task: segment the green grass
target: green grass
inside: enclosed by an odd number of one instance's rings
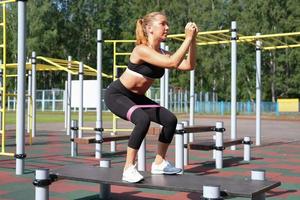
[[[65,117],[64,112],[37,112],[36,115],[36,123],[47,123],[64,122]],[[83,113],[84,119],[82,119],[86,122],[92,122],[96,121],[96,112],[85,112]],[[16,124],[16,112],[7,112],[6,115],[6,124]],[[104,112],[102,116],[103,116],[103,121],[112,120],[112,115],[113,114]],[[76,112],[72,112],[71,117],[73,119],[77,119],[78,121],[78,113]],[[27,116],[26,115],[25,120],[27,120]]]

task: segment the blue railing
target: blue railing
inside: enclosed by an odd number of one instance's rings
[[[202,102],[199,101],[195,102],[195,111],[196,113],[217,114],[223,115],[225,114],[229,114],[231,111],[231,103],[229,102],[222,102],[224,101],[218,102],[210,102],[212,101],[206,102]],[[248,101],[250,102],[237,102],[237,113],[246,114],[252,114],[256,112],[256,102],[252,102]],[[278,112],[278,106],[276,102],[275,103],[271,102],[261,102],[261,112],[264,113],[275,113],[276,115],[280,114]]]

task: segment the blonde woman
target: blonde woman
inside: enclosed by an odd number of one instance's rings
[[[172,140],[176,129],[177,119],[175,115],[165,108],[145,96],[146,91],[148,90],[155,80],[161,78],[164,74],[165,68],[169,69],[184,70],[193,70],[195,65],[196,57],[195,59],[196,43],[195,38],[198,32],[197,24],[190,22],[185,25],[185,39],[176,52],[172,53],[160,49],[160,43],[166,40],[169,30],[169,26],[166,15],[161,12],[152,12],[137,20],[136,27],[136,45],[132,52],[129,60],[128,67],[119,79],[110,84],[105,94],[105,102],[110,111],[123,119],[130,121],[135,125],[128,142],[126,161],[124,168],[122,180],[127,182],[134,183],[139,182],[143,180],[143,176],[137,171],[135,162],[138,150],[148,131],[149,127],[151,121],[162,125],[162,129],[158,139],[157,154],[151,168],[152,174],[178,174],[182,170],[173,166],[166,160],[166,154],[168,147]]]

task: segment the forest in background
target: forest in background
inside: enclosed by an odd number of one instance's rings
[[[237,21],[238,32],[244,35],[254,35],[258,32],[264,34],[295,32],[300,32],[300,0],[156,0],[28,0],[27,5],[27,54],[29,58],[32,51],[42,56],[65,59],[70,55],[76,60],[81,61],[96,68],[96,29],[102,29],[104,40],[113,39],[135,39],[135,25],[137,19],[152,11],[164,11],[168,17],[170,28],[170,34],[183,33],[185,24],[189,21],[195,21],[202,31],[230,29],[231,21]],[[295,48],[262,52],[262,101],[275,101],[279,98],[300,98],[300,48]],[[197,47],[197,64],[195,72],[195,92],[217,92],[219,100],[230,101],[230,92],[231,82],[230,45],[210,45],[212,46]],[[255,47],[244,44],[238,44],[237,89],[237,101],[255,101]],[[16,62],[17,54],[17,4],[9,4],[7,11],[8,62]],[[64,84],[67,74],[63,72],[37,72],[37,89],[64,88]],[[170,74],[170,87],[189,88],[189,73],[172,70]],[[105,43],[103,47],[103,71],[108,74],[112,74],[112,45]],[[171,51],[175,51],[180,42],[166,41]],[[123,45],[122,49],[129,52],[133,49],[133,45]],[[108,85],[111,80],[105,78],[104,86]],[[128,58],[117,61],[125,64]],[[9,86],[15,87],[12,81]]]

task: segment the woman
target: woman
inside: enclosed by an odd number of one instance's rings
[[[152,12],[137,21],[136,28],[136,46],[133,50],[129,62],[128,67],[119,79],[110,84],[105,93],[105,102],[110,111],[123,119],[128,120],[135,124],[134,128],[128,142],[126,161],[124,168],[122,180],[127,182],[134,183],[143,180],[143,176],[137,171],[135,161],[138,150],[149,128],[150,122],[152,121],[163,126],[159,137],[157,153],[151,169],[152,174],[176,174],[182,171],[181,169],[173,167],[165,158],[168,147],[172,140],[176,128],[177,120],[176,116],[168,110],[145,96],[146,91],[150,88],[155,79],[161,78],[164,74],[164,68],[183,70],[193,70],[195,63],[196,37],[198,29],[195,23],[189,22],[185,28],[185,39],[177,51],[173,54],[160,49],[160,43],[166,40],[169,29],[168,21],[164,13],[158,12]],[[185,59],[186,53],[188,57]]]

